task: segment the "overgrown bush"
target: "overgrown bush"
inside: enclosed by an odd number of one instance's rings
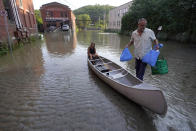
[[[196,17],[195,13],[196,9],[196,2],[192,0],[141,0],[133,0],[132,6],[130,7],[129,11],[122,19],[121,33],[132,31],[136,29],[137,27],[137,22],[139,18],[146,18],[148,22],[148,23],[147,27],[152,29],[156,32],[157,28],[161,25],[163,28],[163,32],[170,34],[186,34],[186,36],[183,35],[184,39],[186,40],[190,39],[192,35],[196,36],[196,25],[195,27],[196,21]]]
[[[0,43],[0,56],[4,55],[8,53],[8,45],[7,45],[4,43]]]

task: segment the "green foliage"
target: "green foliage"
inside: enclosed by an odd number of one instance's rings
[[[34,43],[35,44],[37,40],[40,40],[41,35],[32,35],[34,36],[30,36],[28,39],[20,41],[21,42],[16,43],[12,43],[11,48],[12,46],[12,50],[14,50],[24,47],[25,43],[26,44]],[[6,55],[9,51],[11,49],[8,47],[8,43],[6,42],[2,42],[4,43],[0,42],[0,56]]]
[[[42,17],[41,19],[41,14],[39,10],[35,10],[35,16],[38,23],[43,24]]]
[[[91,24],[93,24],[96,26],[94,27],[100,28],[102,27],[103,28],[108,21],[108,17],[109,11],[110,10],[115,7],[107,5],[106,5],[87,5],[89,6],[85,6],[80,8],[76,10],[74,10],[74,14],[76,15],[76,22],[78,18],[79,20],[78,16],[82,14],[88,14],[90,17],[92,21],[91,20]]]
[[[148,23],[148,25],[147,26],[155,31],[156,31],[157,27],[161,25],[163,26],[163,30],[164,32],[173,33],[179,33],[188,32],[191,34],[196,34],[196,25],[195,27],[196,21],[196,14],[194,14],[196,11],[196,3],[192,0],[141,0],[133,0],[133,3],[129,10],[128,14],[123,17],[122,19],[122,23],[121,32],[134,31],[137,27],[137,23],[138,19],[143,17],[147,19]]]
[[[43,32],[43,22],[41,16],[41,14],[39,10],[35,10],[35,15],[36,19],[39,32]]]
[[[85,29],[83,28],[87,28],[91,21],[90,16],[87,14],[81,14],[77,16],[77,19],[80,21],[77,21],[77,24],[78,28]]]
[[[0,56],[2,56],[8,53],[9,49],[8,51],[8,46],[4,43],[1,44],[0,42]]]

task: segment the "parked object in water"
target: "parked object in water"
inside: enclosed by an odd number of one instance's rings
[[[69,25],[65,24],[66,25],[62,25],[62,30],[64,31],[68,31],[69,29]]]
[[[113,62],[105,58],[100,56],[100,58],[92,60],[88,60],[88,64],[93,71],[94,71],[97,76],[108,84],[113,88],[125,96],[129,99],[152,111],[159,114],[165,114],[167,111],[167,104],[163,94],[161,90],[141,81],[126,70],[121,67]],[[105,65],[106,63],[108,66],[107,68]],[[99,59],[101,58],[102,60]]]
[[[168,73],[168,65],[166,59],[163,58],[165,57],[160,57],[162,58],[158,58],[158,59],[155,66],[153,67],[151,67],[152,73],[152,75],[159,74],[164,74]]]
[[[48,29],[49,32],[53,32],[56,28],[56,26],[50,26]]]
[[[152,75],[159,74],[164,74],[168,73],[168,65],[166,59],[163,59],[165,58],[161,55],[159,55],[159,56],[154,67],[151,66],[152,74]],[[163,46],[164,45],[160,43],[158,45],[160,50]],[[154,49],[156,49],[156,45],[157,46],[156,44],[153,48]]]

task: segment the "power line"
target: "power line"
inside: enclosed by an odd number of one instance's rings
[[[65,2],[69,4],[69,6],[74,7],[72,8],[77,8],[77,7],[66,0],[59,0],[63,3],[65,3]]]

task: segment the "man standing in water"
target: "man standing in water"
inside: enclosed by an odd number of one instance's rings
[[[152,43],[156,44],[157,49],[159,48],[158,45],[158,41],[155,36],[154,32],[150,29],[146,28],[147,22],[148,21],[144,18],[142,18],[138,20],[138,27],[132,34],[130,42],[127,45],[127,47],[131,46],[133,43],[134,45],[135,61],[136,77],[140,79],[141,80],[143,80],[143,77],[145,72],[146,66],[147,64],[142,62],[142,60],[143,56],[149,52],[152,48]]]

